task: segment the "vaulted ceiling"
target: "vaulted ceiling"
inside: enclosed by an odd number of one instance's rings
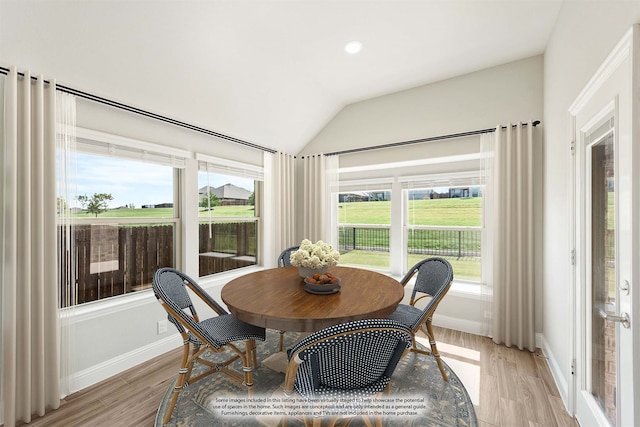
[[[53,77],[62,84],[288,153],[298,153],[345,105],[543,53],[563,0],[218,0],[146,1],[142,0],[68,1],[0,0],[0,66],[14,65]],[[342,49],[351,40],[361,41],[363,50],[353,56]]]

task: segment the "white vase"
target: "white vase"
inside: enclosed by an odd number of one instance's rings
[[[327,272],[328,271],[328,267],[323,267],[319,269],[317,269],[306,267],[299,266],[298,268],[300,277],[304,278],[306,277],[310,277],[317,273],[319,274],[323,274]]]

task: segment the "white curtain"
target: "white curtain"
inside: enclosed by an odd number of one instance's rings
[[[74,350],[72,337],[74,333],[72,319],[75,311],[77,298],[76,289],[76,270],[75,227],[73,222],[71,206],[78,194],[76,185],[77,179],[76,158],[77,154],[76,133],[76,100],[74,96],[63,93],[57,93],[56,98],[56,165],[57,225],[59,233],[57,253],[59,259],[66,259],[65,268],[58,268],[58,275],[57,280],[60,285],[60,306],[66,308],[60,311],[60,335],[61,379],[60,390],[62,397],[69,394],[77,388],[72,384],[73,372],[71,362]]]
[[[265,212],[264,231],[263,235],[265,240],[264,251],[264,266],[269,267],[275,267],[277,258],[281,251],[298,243],[295,239],[295,206],[294,202],[295,194],[295,157],[284,153],[274,153],[264,152],[265,184],[264,200]]]
[[[481,287],[483,307],[483,334],[486,336],[492,336],[493,285],[493,262],[494,258],[493,253],[494,248],[493,239],[494,235],[492,223],[494,219],[493,200],[494,190],[493,185],[494,145],[495,133],[483,133],[480,140],[481,152],[481,183],[484,189],[483,194],[482,232],[481,259]]]
[[[337,233],[332,230],[330,213],[332,205],[331,186],[337,186],[337,156],[316,155],[306,156],[302,159],[303,169],[303,218],[302,237],[313,241],[322,240],[335,245]]]
[[[2,381],[4,426],[13,426],[19,419],[30,423],[32,414],[43,415],[46,408],[57,408],[60,403],[60,376],[56,241],[55,134],[55,80],[45,85],[42,76],[32,80],[29,71],[20,77],[12,67],[5,80],[2,188],[2,271],[1,275],[2,301]]]
[[[339,192],[339,155],[333,155],[331,156],[326,156],[325,163],[325,175],[326,179],[325,186],[325,201],[327,220],[326,224],[328,229],[325,239],[326,242],[332,244],[335,248],[339,248],[338,233],[338,224],[339,220],[338,215],[338,204],[339,200],[338,196]]]
[[[509,124],[504,130],[500,125],[495,130],[492,151],[490,141],[487,137],[483,138],[484,148],[488,150],[482,154],[487,178],[487,184],[485,192],[485,219],[489,235],[483,245],[487,243],[491,246],[483,249],[483,259],[487,248],[492,252],[486,258],[492,263],[483,269],[484,296],[488,298],[490,303],[490,313],[489,332],[494,342],[508,346],[516,346],[520,349],[535,350],[534,298],[534,264],[535,260],[534,245],[534,144],[532,123],[528,122],[525,127],[520,123],[513,126]]]

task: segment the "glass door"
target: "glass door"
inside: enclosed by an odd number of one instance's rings
[[[634,144],[636,130],[633,119],[634,101],[631,95],[636,87],[638,61],[633,60],[634,40],[639,38],[638,27],[633,28],[615,49],[570,109],[575,125],[574,211],[576,223],[575,238],[575,368],[573,402],[576,417],[582,426],[625,426],[639,425],[640,413],[634,388],[640,355],[633,344],[635,332],[631,325],[637,303],[632,299],[631,284],[640,281],[640,272],[637,261],[640,257],[640,201],[640,157]]]
[[[614,134],[612,126],[602,138],[595,134],[588,135],[587,139],[596,138],[595,142],[589,145],[590,169],[589,197],[591,201],[589,214],[591,234],[590,256],[587,262],[590,266],[590,274],[587,280],[587,288],[590,288],[590,348],[588,352],[588,364],[587,387],[605,417],[613,427],[617,424],[616,410],[617,372],[617,352],[615,324],[609,320],[617,314],[617,302],[616,279],[617,275],[616,248],[615,191],[616,186]],[[613,123],[613,117],[602,127],[609,128]]]

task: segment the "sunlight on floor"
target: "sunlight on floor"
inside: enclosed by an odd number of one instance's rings
[[[474,405],[479,405],[480,383],[480,352],[466,348],[439,342],[436,344],[441,357],[451,369],[455,372],[467,391]],[[427,348],[430,348],[428,338],[416,336],[416,341]]]

